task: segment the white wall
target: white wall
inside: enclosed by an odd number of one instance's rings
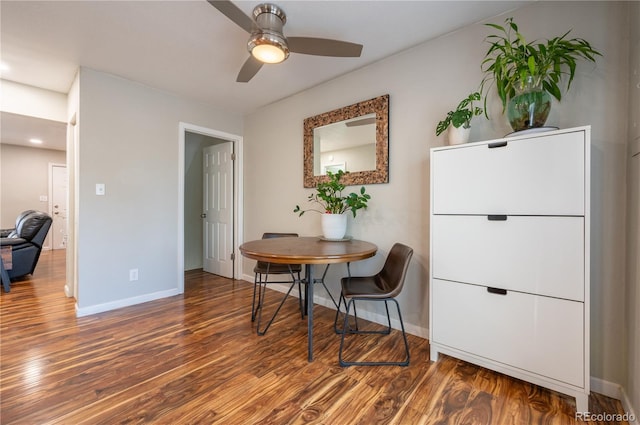
[[[242,134],[242,118],[224,112],[211,106],[193,102],[111,75],[82,67],[79,82],[79,137],[78,146],[79,168],[77,175],[78,223],[77,244],[78,254],[78,314],[82,315],[178,293],[178,278],[183,271],[178,269],[178,232],[183,232],[183,223],[178,221],[178,160],[179,121],[236,134]],[[96,182],[106,184],[106,195],[98,197],[95,193]],[[129,269],[139,269],[139,281],[129,282]]]
[[[404,318],[412,332],[426,336],[428,325],[429,148],[445,144],[444,136],[435,137],[435,126],[458,101],[477,87],[481,79],[480,64],[487,47],[483,40],[491,31],[480,23],[428,42],[402,53],[263,108],[245,119],[245,240],[256,239],[265,231],[294,231],[304,235],[320,235],[319,218],[309,213],[298,219],[292,211],[295,205],[305,201],[311,190],[302,186],[303,118],[388,93],[390,97],[390,182],[386,184],[367,186],[372,196],[369,209],[350,222],[349,234],[376,243],[381,249],[375,258],[354,264],[357,273],[377,271],[392,244],[397,241],[411,245],[415,251],[406,286],[400,297]],[[553,110],[547,124],[564,128],[592,124],[593,153],[592,294],[591,372],[593,376],[615,383],[626,382],[626,367],[620,353],[626,339],[624,313],[625,195],[626,161],[628,78],[628,4],[623,2],[539,2],[490,21],[501,24],[506,16],[513,16],[524,34],[532,39],[560,35],[573,27],[572,36],[585,38],[605,55],[596,64],[580,62],[571,90]],[[496,96],[490,106],[492,120],[474,119],[470,140],[497,139],[510,131]],[[341,266],[335,266],[329,282],[334,292],[338,293],[337,278],[346,272]],[[244,275],[251,276],[252,261],[244,264]]]

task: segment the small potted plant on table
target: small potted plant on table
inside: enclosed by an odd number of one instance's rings
[[[328,181],[321,182],[317,185],[316,192],[308,196],[308,201],[318,205],[316,208],[311,208],[304,210],[297,204],[293,211],[301,216],[308,211],[314,211],[322,214],[322,222],[323,236],[327,239],[339,240],[344,238],[346,233],[346,212],[351,211],[355,219],[357,210],[367,207],[367,203],[371,197],[362,186],[359,193],[351,193],[343,196],[342,191],[347,187],[339,181],[345,172],[340,170],[335,173],[327,171]]]

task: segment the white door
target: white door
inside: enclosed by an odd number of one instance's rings
[[[51,210],[53,221],[51,231],[51,237],[52,249],[65,249],[67,244],[67,206],[68,180],[67,169],[65,165],[52,164],[51,169]]]
[[[212,273],[229,278],[233,277],[233,159],[233,142],[226,142],[203,148],[203,270]]]

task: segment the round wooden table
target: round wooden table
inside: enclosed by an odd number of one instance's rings
[[[346,263],[373,257],[377,251],[377,245],[364,241],[358,240],[336,241],[328,241],[318,237],[281,237],[256,240],[244,243],[239,248],[243,256],[260,261],[282,264],[298,264],[305,265],[305,270],[308,328],[308,360],[313,361],[313,274],[312,264],[321,264]]]

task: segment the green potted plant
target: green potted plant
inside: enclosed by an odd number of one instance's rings
[[[367,194],[364,186],[360,189],[359,193],[350,193],[343,196],[342,191],[347,187],[339,181],[346,172],[340,170],[336,173],[327,171],[328,180],[319,183],[316,188],[316,192],[309,195],[308,200],[317,206],[304,210],[298,204],[293,211],[301,216],[308,211],[314,211],[322,214],[322,225],[324,237],[328,239],[340,239],[344,238],[346,231],[346,212],[351,211],[355,219],[357,210],[367,207],[367,203],[371,197]]]
[[[449,129],[448,135],[449,143],[454,144],[464,143],[468,140],[470,128],[470,122],[473,117],[483,114],[483,109],[473,104],[474,101],[479,101],[481,98],[480,92],[472,92],[467,98],[462,100],[454,111],[449,111],[444,119],[437,124],[436,131],[436,136],[442,134],[445,130]]]
[[[506,18],[504,27],[490,23],[486,25],[498,31],[485,39],[490,45],[481,66],[485,75],[481,87],[491,80],[495,83],[504,111],[506,110],[510,125],[515,131],[544,126],[551,107],[551,95],[560,102],[562,95],[560,87],[563,77],[568,76],[566,89],[569,90],[575,74],[578,59],[585,59],[595,63],[595,57],[601,54],[582,38],[566,39],[571,29],[561,36],[541,41],[527,42],[512,18]],[[485,112],[487,95],[485,91]]]

